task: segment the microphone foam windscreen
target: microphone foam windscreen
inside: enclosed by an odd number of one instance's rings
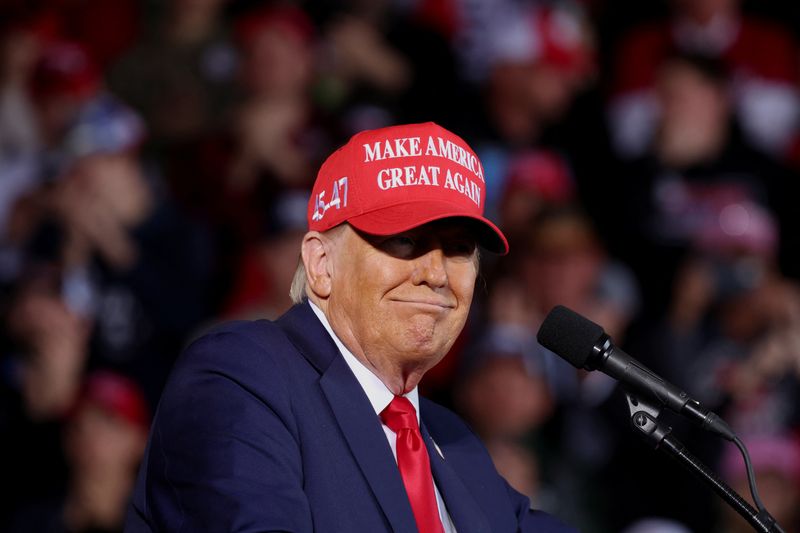
[[[569,309],[560,305],[555,307],[548,313],[537,334],[537,339],[541,345],[555,353],[577,367],[582,368],[591,354],[593,345],[605,334],[602,327]]]

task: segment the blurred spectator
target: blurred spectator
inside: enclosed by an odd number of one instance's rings
[[[320,108],[339,123],[342,138],[346,138],[358,131],[380,127],[393,123],[434,121],[444,125],[457,123],[469,94],[460,82],[448,32],[423,12],[427,11],[426,2],[408,3],[381,1],[367,2],[352,0],[341,4],[340,9],[329,14],[321,24],[322,32],[315,97]]]
[[[235,27],[242,58],[239,71],[244,98],[232,111],[224,128],[217,129],[191,143],[184,143],[169,149],[167,161],[167,177],[174,195],[191,210],[213,225],[232,225],[235,239],[247,241],[255,236],[264,201],[276,190],[289,186],[297,187],[309,183],[312,177],[308,151],[306,130],[311,120],[310,85],[312,78],[314,29],[308,17],[299,9],[286,7],[256,10],[241,17]]]
[[[29,82],[36,141],[28,146],[18,145],[12,149],[8,165],[0,166],[0,182],[4,183],[4,193],[0,199],[0,246],[4,260],[0,268],[0,275],[6,282],[14,279],[21,267],[20,247],[36,228],[36,221],[44,215],[51,185],[59,181],[68,167],[81,157],[100,152],[122,152],[132,150],[144,139],[144,129],[140,118],[129,109],[103,90],[98,72],[84,51],[77,44],[59,41],[45,45],[36,63]]]
[[[602,325],[610,335],[620,340],[638,305],[638,290],[629,271],[622,265],[607,256],[586,217],[577,210],[568,206],[546,210],[533,220],[522,240],[516,242],[515,252],[508,256],[512,269],[510,279],[515,281],[500,280],[491,295],[490,312],[499,321],[524,324],[530,327],[537,327],[544,315],[557,304],[564,305]],[[519,316],[509,315],[510,310],[517,308],[509,302],[520,302]]]
[[[493,27],[498,17],[502,17],[512,4],[510,2],[494,0],[460,1],[421,0],[416,2],[414,16],[425,25],[433,29],[448,40],[455,53],[453,60],[457,65],[460,77],[464,83],[478,85],[482,83],[487,75],[491,43],[491,32],[486,29]]]
[[[44,155],[47,160],[41,178],[50,180],[58,178],[61,171],[77,158],[99,152],[123,152],[135,150],[144,141],[146,133],[142,119],[108,91],[103,82],[102,73],[84,49],[79,44],[68,41],[56,41],[46,45],[42,51],[31,78],[29,87],[34,106],[37,131],[43,145]]]
[[[237,60],[222,17],[223,0],[171,0],[163,6],[164,10],[154,28],[145,32],[140,39],[110,70],[110,85],[113,91],[142,114],[155,144],[191,140],[221,125],[231,101]]]
[[[546,150],[531,150],[522,152],[510,160],[499,207],[499,223],[506,235],[513,241],[528,230],[529,224],[543,211],[553,207],[566,205],[574,202],[576,198],[575,184],[571,172],[563,158],[556,153]]]
[[[42,533],[121,532],[137,469],[144,451],[149,423],[149,413],[142,393],[134,382],[120,375],[105,370],[89,375],[65,425],[64,444],[70,472],[65,494],[61,498],[35,503],[19,511],[10,531],[17,532],[37,531]]]
[[[113,270],[125,271],[131,268],[139,258],[139,251],[132,238],[131,230],[140,225],[151,213],[154,208],[154,199],[135,159],[122,154],[95,154],[77,160],[69,169],[56,189],[53,200],[55,209],[62,219],[67,233],[62,251],[65,268],[82,268],[96,255]]]
[[[96,90],[98,78],[84,51],[73,43],[45,43],[45,38],[37,33],[35,28],[20,28],[7,34],[4,40],[5,52],[3,59],[4,78],[3,90],[7,101],[2,110],[0,164],[0,235],[4,240],[9,238],[9,219],[17,199],[35,189],[44,179],[46,165],[45,154],[51,149],[55,151],[65,131],[74,120],[82,106]],[[4,247],[3,279],[7,281],[15,275],[8,248]]]
[[[268,218],[270,206],[277,205],[276,199],[287,189],[303,189],[313,182],[315,163],[329,147],[329,137],[311,98],[315,62],[316,30],[310,18],[298,8],[287,6],[260,6],[239,15],[234,23],[234,34],[241,57],[238,79],[243,98],[230,110],[225,125],[191,142],[172,144],[163,156],[165,178],[171,193],[180,205],[211,230],[215,252],[212,286],[208,290],[214,302],[225,307],[231,291],[238,291],[236,279],[231,275],[243,261],[254,266],[256,252],[247,257],[262,237],[264,220]]]
[[[535,349],[555,408],[552,415],[538,420],[541,427],[536,445],[541,465],[541,475],[547,506],[558,513],[571,516],[574,523],[586,532],[603,531],[610,515],[609,502],[602,498],[600,487],[614,472],[622,431],[627,431],[627,410],[614,381],[603,374],[580,371],[536,344],[533,337],[546,313],[556,304],[568,306],[602,325],[616,341],[621,343],[638,306],[638,291],[630,273],[626,268],[607,257],[589,222],[581,212],[570,206],[544,209],[530,223],[526,231],[512,246],[508,267],[499,265],[500,276],[493,284],[489,293],[488,312],[489,331],[502,334],[507,343],[513,332],[526,332],[528,349]],[[503,421],[516,410],[497,407],[484,417],[494,421]],[[540,385],[538,393],[518,391],[514,402],[524,406],[542,394]],[[505,392],[509,386],[507,377],[497,389]]]
[[[156,397],[173,359],[187,334],[207,313],[207,296],[202,289],[211,269],[208,245],[205,235],[190,223],[161,196],[135,156],[129,153],[98,153],[77,158],[56,182],[37,190],[29,210],[23,201],[15,213],[14,236],[29,256],[22,264],[23,271],[34,260],[45,261],[56,268],[58,296],[71,311],[92,322],[91,353],[93,364],[100,362],[124,368],[141,379],[151,397]]]
[[[775,222],[763,208],[744,202],[720,203],[703,214],[708,217],[706,226],[694,236],[692,247],[680,266],[672,289],[671,307],[663,321],[637,334],[630,352],[641,354],[644,363],[668,381],[674,383],[723,417],[740,435],[781,433],[797,426],[798,382],[796,368],[798,348],[795,332],[800,304],[798,288],[775,269]],[[698,520],[705,516],[707,522],[717,521],[714,513],[699,511],[710,506],[709,493],[693,485],[685,487],[694,494],[683,510],[651,507],[650,512],[681,520],[694,529],[700,527]],[[719,456],[720,442],[695,428],[676,420],[674,425],[683,442],[706,464],[715,465]],[[627,487],[641,482],[631,473],[623,480]],[[661,474],[671,479],[677,475],[668,468]]]
[[[490,330],[474,361],[468,364],[465,376],[456,393],[456,403],[478,433],[487,440],[522,439],[541,426],[553,413],[555,397],[547,373],[546,362],[537,350],[534,336],[523,329],[509,330],[510,326],[498,327]]]
[[[636,157],[644,153],[657,131],[657,117],[663,111],[655,95],[659,64],[674,50],[720,60],[732,73],[723,90],[731,95],[736,115],[740,121],[746,139],[754,145],[777,155],[783,154],[796,128],[800,112],[800,91],[798,87],[797,43],[793,35],[781,24],[756,17],[743,11],[740,0],[671,0],[673,14],[669,19],[634,28],[618,46],[609,112],[615,149],[625,157]]]
[[[456,52],[461,77],[467,85],[482,85],[488,78],[492,63],[495,59],[498,43],[505,48],[515,40],[518,44],[533,44],[532,51],[547,48],[564,50],[575,43],[575,27],[572,22],[563,19],[549,30],[545,27],[541,36],[537,30],[532,36],[521,28],[532,21],[519,21],[518,16],[526,17],[531,3],[512,0],[456,0],[450,1],[422,0],[414,3],[416,18],[449,39]],[[581,8],[582,2],[558,0],[554,2],[541,3],[542,11],[564,12]],[[507,34],[503,34],[503,27],[509,30]]]
[[[411,73],[407,59],[390,44],[380,30],[382,25],[388,24],[389,6],[387,2],[378,2],[366,9],[356,9],[353,14],[340,16],[331,21],[326,33],[325,45],[329,48],[325,51],[327,84],[335,84],[344,95],[359,89],[362,84],[378,92],[390,95],[399,93],[409,85]]]
[[[91,323],[69,308],[61,297],[57,270],[53,265],[40,264],[36,267],[30,265],[25,280],[20,280],[8,303],[3,306],[4,318],[2,371],[0,385],[0,432],[4,437],[0,441],[0,465],[6,485],[14,488],[0,504],[0,527],[7,523],[7,519],[24,504],[53,497],[61,491],[66,479],[66,465],[60,445],[61,424],[77,397],[89,357],[89,339]]]
[[[648,283],[648,279],[670,280],[681,257],[689,245],[706,226],[717,223],[715,216],[721,206],[746,201],[769,207],[779,213],[781,226],[790,228],[796,214],[787,203],[795,185],[785,170],[749,146],[740,135],[732,118],[726,85],[727,76],[720,62],[700,56],[681,54],[668,58],[659,70],[657,93],[663,112],[659,119],[658,132],[647,155],[628,166],[616,186],[618,201],[623,202],[616,232],[620,250],[642,278],[648,311],[664,308],[670,283]],[[796,271],[797,253],[793,247],[794,237],[787,232],[782,235],[781,265],[789,271]]]
[[[312,51],[315,35],[315,29],[309,17],[299,8],[287,6],[273,6],[254,10],[239,17],[235,25],[235,35],[243,54],[240,72],[244,86],[249,94],[277,98],[289,98],[304,97],[313,72],[314,65]]]
[[[585,85],[593,73],[593,56],[590,30],[578,6],[564,2],[548,7],[529,7],[518,10],[508,8],[507,19],[498,22],[492,37],[491,67],[488,84],[489,99],[488,104],[492,126],[501,138],[513,146],[523,145],[539,138],[544,128],[565,114],[577,91]]]
[[[69,127],[73,124],[85,105],[100,93],[101,85],[101,74],[84,49],[78,44],[66,41],[60,41],[46,45],[32,75],[30,88],[32,97],[35,103],[38,130],[46,147],[57,147]]]
[[[550,153],[543,158],[561,160],[556,164],[567,169],[579,195],[585,183],[597,182],[596,163],[603,147],[602,119],[593,108],[595,64],[593,35],[585,14],[577,3],[557,2],[550,4],[515,4],[492,15],[487,31],[491,32],[491,53],[487,80],[481,90],[480,113],[465,126],[467,136],[475,139],[476,149],[484,165],[486,174],[494,178],[487,182],[487,208],[489,213],[496,214],[506,186],[504,181],[517,171],[517,159],[526,159],[529,151],[546,150]]]
[[[0,272],[8,300],[3,302],[4,336],[8,345],[1,360],[4,402],[0,425],[9,436],[3,444],[4,471],[16,490],[0,511],[3,516],[18,503],[54,494],[64,482],[64,462],[57,437],[63,416],[74,401],[87,367],[93,364],[93,343],[98,331],[89,300],[86,258],[101,252],[111,264],[131,266],[132,248],[118,236],[120,228],[135,223],[141,208],[124,208],[148,204],[145,194],[131,184],[123,165],[109,165],[94,174],[92,187],[84,187],[68,174],[89,157],[126,159],[131,155],[109,155],[133,150],[145,134],[140,119],[103,90],[99,72],[81,46],[57,38],[43,19],[35,19],[31,41],[7,43],[19,56],[13,66],[30,104],[31,138],[10,137],[1,155],[0,180],[4,187],[0,196]]]
[[[311,83],[313,78],[315,30],[309,18],[296,7],[271,7],[246,14],[237,21],[236,30],[243,56],[241,70],[245,99],[237,108],[235,123],[239,144],[230,165],[228,180],[232,189],[252,192],[254,184],[265,170],[281,186],[301,186],[310,184],[312,169],[305,146],[300,142],[312,118],[313,109],[310,98]]]
[[[98,154],[79,159],[54,191],[53,203],[64,230],[61,253],[64,268],[65,296],[72,305],[96,320],[93,338],[93,355],[100,361],[122,366],[142,379],[150,394],[159,389],[174,358],[186,335],[207,313],[207,294],[202,290],[211,270],[208,239],[199,228],[183,217],[157,189],[137,159],[127,154]]]
[[[8,331],[28,353],[20,362],[5,360],[11,371],[6,386],[19,389],[22,406],[17,414],[11,406],[9,424],[15,436],[7,443],[15,453],[10,457],[26,456],[7,469],[10,478],[18,479],[18,498],[51,492],[61,479],[53,462],[61,455],[38,436],[53,433],[74,398],[85,369],[99,365],[116,367],[140,378],[155,401],[174,357],[187,334],[206,311],[202,287],[208,264],[201,236],[153,192],[136,159],[129,153],[97,153],[77,158],[56,182],[37,190],[36,209],[28,211],[22,231],[14,232],[24,253],[19,295],[9,314]],[[28,476],[46,467],[48,474]],[[28,481],[38,480],[35,488]],[[43,270],[44,277],[34,275]],[[35,455],[39,449],[44,457]]]
[[[553,510],[559,503],[554,498],[550,479],[543,478],[539,467],[543,428],[553,415],[556,407],[555,380],[558,365],[552,356],[539,347],[532,332],[518,325],[498,324],[489,329],[463,365],[461,376],[453,391],[455,408],[463,414],[485,443],[498,471],[518,490],[532,498],[538,508]]]
[[[302,237],[306,231],[306,214],[309,193],[304,190],[284,193],[277,197],[270,209],[266,210],[263,237],[245,252],[236,277],[236,284],[227,299],[224,312],[225,317],[250,318],[277,318],[292,305],[288,290],[297,267]]]
[[[655,365],[674,381],[691,390],[711,407],[717,406],[735,430],[748,433],[784,432],[795,425],[800,415],[796,408],[799,393],[797,365],[800,343],[796,332],[800,324],[800,286],[776,272],[774,260],[774,250],[754,223],[737,238],[729,235],[716,241],[713,248],[706,246],[687,258],[677,277],[672,306],[664,335],[654,342],[655,353],[660,354]],[[767,239],[774,224],[768,214],[762,213]]]
[[[56,38],[57,20],[45,15],[24,16],[10,23],[2,33],[1,41],[0,72],[0,148],[0,157],[6,166],[24,154],[28,154],[38,149],[40,144],[29,89],[31,79],[42,50],[48,43]]]
[[[56,420],[63,416],[74,403],[88,359],[88,345],[91,323],[67,306],[60,296],[53,273],[44,270],[21,287],[8,314],[9,332],[24,352],[24,357],[19,361],[18,374],[20,391],[26,416],[34,421]]]

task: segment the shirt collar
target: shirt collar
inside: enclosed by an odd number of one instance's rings
[[[335,333],[322,310],[308,299],[308,303],[315,314],[331,337],[362,388],[366,394],[373,408],[378,416],[387,407],[395,396],[371,370],[352,354]],[[404,395],[412,404],[415,408],[418,424],[420,419],[419,410],[419,401],[418,388],[416,387]]]

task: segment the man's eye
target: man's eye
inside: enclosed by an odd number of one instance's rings
[[[406,255],[412,253],[415,249],[417,244],[415,239],[411,237],[403,235],[397,235],[386,239],[383,243],[384,250],[393,255]]]
[[[444,250],[447,256],[471,256],[474,252],[476,248],[476,242],[470,239],[460,239],[446,242],[445,244]]]

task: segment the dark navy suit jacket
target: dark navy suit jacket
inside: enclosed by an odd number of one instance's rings
[[[332,340],[307,303],[295,306],[277,321],[237,322],[221,326],[193,343],[180,358],[165,389],[155,419],[126,524],[127,532],[170,531],[192,532],[262,531],[375,533],[417,531],[403,483],[379,419],[361,387]],[[421,398],[420,416],[435,479],[458,533],[515,532],[559,533],[573,531],[544,513],[529,511],[529,500],[515,491],[499,476],[481,442],[454,413]]]

